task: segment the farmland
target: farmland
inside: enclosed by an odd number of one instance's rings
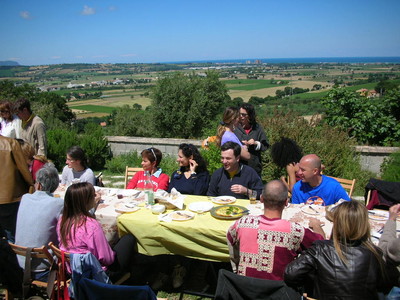
[[[6,79],[14,81],[18,84],[26,83],[35,85],[43,90],[53,91],[58,94],[66,97],[69,106],[76,114],[80,118],[109,115],[115,108],[128,105],[138,104],[144,109],[151,104],[151,89],[160,77],[167,76],[172,72],[178,72],[193,73],[203,77],[209,68],[216,69],[220,74],[220,78],[225,84],[232,99],[239,97],[246,101],[253,97],[264,98],[268,96],[275,96],[278,90],[301,88],[310,91],[267,102],[271,105],[279,105],[287,109],[297,110],[302,113],[306,112],[310,114],[320,112],[319,100],[334,86],[341,86],[354,91],[364,88],[372,91],[377,83],[384,78],[400,83],[400,66],[396,64],[286,64],[230,64],[217,68],[211,64],[192,64],[67,64],[29,67],[25,66],[15,67],[0,67],[0,80]],[[317,84],[319,89],[314,90]]]

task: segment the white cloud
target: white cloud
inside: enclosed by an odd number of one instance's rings
[[[107,55],[94,55],[96,56],[92,56],[92,58],[105,58],[109,56]]]
[[[92,7],[90,7],[86,5],[84,5],[84,7],[81,13],[83,15],[92,15],[96,13],[96,10]]]
[[[75,56],[75,58],[80,59],[84,58],[84,56]]]
[[[60,56],[52,56],[51,59],[60,59],[62,57]]]
[[[132,54],[134,53],[130,54],[125,54],[119,55],[122,57],[130,57],[137,56],[137,54]]]
[[[21,59],[22,58],[18,57],[11,57],[6,60],[17,61]]]
[[[22,17],[24,19],[31,19],[31,17],[30,12],[26,11],[21,11],[20,13],[20,17]]]
[[[115,6],[110,6],[109,9],[109,11],[113,11],[117,10],[117,7]]]

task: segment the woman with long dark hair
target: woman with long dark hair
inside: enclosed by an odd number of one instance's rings
[[[319,299],[378,299],[378,290],[382,288],[386,277],[385,266],[380,249],[371,242],[368,212],[364,204],[354,200],[344,202],[335,208],[333,214],[333,225],[332,236],[330,240],[314,242],[313,246],[305,251],[295,260],[287,266],[284,277],[285,282],[291,286],[303,286],[307,284],[313,286],[312,297]]]
[[[73,146],[68,149],[66,156],[66,165],[62,172],[61,181],[61,185],[68,185],[72,183],[79,182],[88,182],[95,186],[95,176],[92,170],[88,166],[86,154],[82,148],[78,146]]]
[[[210,178],[205,161],[196,146],[184,143],[179,146],[177,162],[178,162],[180,168],[171,175],[171,179],[168,190],[170,192],[173,187],[182,194],[201,195],[206,195],[208,189],[209,179]]]
[[[95,191],[93,185],[86,182],[81,182],[70,185],[65,194],[63,211],[57,226],[57,231],[61,250],[72,253],[85,253],[90,252],[98,259],[103,268],[116,272],[124,269],[128,270],[133,256],[135,252],[135,238],[131,235],[126,235],[117,242],[113,249],[109,246],[101,225],[93,216],[89,211],[95,206]]]

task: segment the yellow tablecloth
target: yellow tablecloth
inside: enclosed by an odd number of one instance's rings
[[[184,221],[160,222],[157,215],[152,214],[150,210],[143,208],[137,212],[131,213],[123,214],[118,217],[118,226],[121,235],[128,233],[133,234],[138,240],[138,244],[139,252],[147,255],[172,254],[176,254],[188,257],[219,261],[229,261],[229,253],[226,240],[226,233],[229,227],[235,221],[229,220],[219,220],[211,216],[209,212],[200,215],[196,215],[192,220]],[[191,202],[204,201],[210,201],[207,197],[199,196],[186,195],[184,200],[186,208]],[[245,206],[249,205],[249,200],[242,200],[238,199],[234,204]]]

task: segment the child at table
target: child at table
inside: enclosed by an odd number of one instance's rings
[[[95,206],[95,191],[92,184],[85,182],[70,185],[65,193],[63,213],[58,222],[57,229],[58,237],[61,250],[72,253],[85,253],[90,252],[97,258],[104,269],[111,271],[109,274],[112,280],[119,274],[124,271],[129,271],[133,257],[136,252],[136,239],[131,235],[126,235],[119,240],[112,249],[108,243],[105,236],[100,223],[90,214],[89,210]]]

